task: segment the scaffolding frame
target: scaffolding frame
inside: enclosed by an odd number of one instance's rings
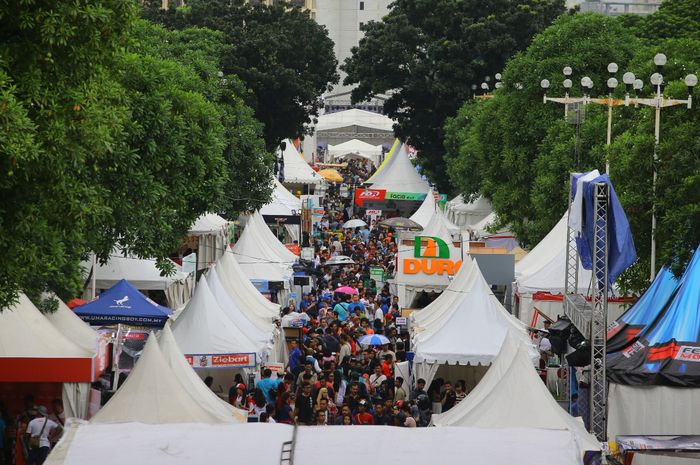
[[[576,231],[567,227],[567,237],[564,312],[575,326],[589,341],[591,353],[589,405],[589,430],[602,442],[607,441],[607,405],[606,354],[606,338],[609,289],[608,282],[608,258],[609,242],[608,237],[609,187],[607,183],[597,183],[594,187],[594,232],[592,256],[592,298],[589,304],[584,296],[578,293],[578,279],[579,257],[576,245]],[[572,174],[570,192],[572,194],[575,178]],[[569,215],[571,212],[571,194],[569,200]]]

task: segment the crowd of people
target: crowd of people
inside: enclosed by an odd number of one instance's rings
[[[15,418],[11,418],[4,406],[0,402],[0,465],[8,464],[23,465],[40,465],[44,463],[51,449],[58,441],[62,434],[66,419],[62,401],[56,398],[50,403],[51,411],[45,405],[37,405],[33,396],[29,395],[24,398],[24,408]]]
[[[282,309],[282,326],[293,326],[302,328],[303,339],[290,341],[289,362],[285,370],[275,373],[268,369],[252,390],[247,390],[242,378],[238,379],[229,393],[230,402],[263,422],[295,423],[301,425],[390,425],[407,427],[428,426],[434,403],[438,404],[441,411],[449,410],[466,396],[465,381],[450,382],[438,378],[426,391],[425,380],[417,380],[416,387],[410,388],[396,368],[407,359],[408,336],[396,323],[396,318],[401,316],[397,297],[391,294],[388,283],[377,283],[369,272],[373,268],[381,268],[385,277],[393,275],[397,246],[395,232],[378,226],[382,218],[358,217],[350,209],[352,191],[343,196],[345,189],[337,188],[329,190],[323,199],[324,214],[314,225],[313,233],[305,246],[314,248],[313,285],[297,302],[291,301]],[[347,185],[356,184],[369,175],[368,166],[352,160],[340,171]],[[332,265],[326,263],[337,256],[346,256],[352,260],[352,264]],[[352,218],[365,220],[366,227],[342,228]],[[362,344],[363,338],[372,335],[383,337],[378,343]]]

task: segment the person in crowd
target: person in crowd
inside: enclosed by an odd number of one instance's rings
[[[394,397],[394,402],[402,401],[406,401],[407,396],[405,390],[403,387],[404,378],[397,376],[394,381],[395,382]]]
[[[45,406],[38,406],[37,411],[38,415],[28,423],[26,431],[26,441],[29,445],[29,452],[27,460],[27,465],[42,465],[50,452],[51,442],[55,435],[59,433],[61,429],[60,425],[49,419],[48,410]]]
[[[459,404],[461,401],[465,399],[467,395],[466,388],[466,384],[464,380],[458,380],[455,384],[454,388],[455,390],[455,405]]]
[[[358,405],[357,412],[354,416],[353,423],[357,425],[374,425],[374,418],[372,414],[368,412],[367,407],[368,401],[365,399],[361,399]]]
[[[452,390],[452,385],[450,381],[445,381],[443,388],[443,393],[441,399],[442,411],[443,413],[449,411],[455,405],[456,401],[456,395],[453,389]]]
[[[256,384],[256,388],[261,390],[265,398],[265,402],[268,404],[274,404],[276,397],[276,392],[278,385],[283,381],[279,378],[272,379],[272,370],[268,368],[263,370],[262,379]]]
[[[304,381],[301,387],[301,395],[296,399],[294,415],[295,421],[297,425],[311,425],[314,420],[314,408],[315,404],[314,399],[311,394],[312,388],[311,383]]]
[[[416,381],[416,386],[411,392],[410,396],[410,400],[415,400],[418,396],[423,395],[427,395],[427,392],[425,390],[426,382],[424,379],[420,378]]]

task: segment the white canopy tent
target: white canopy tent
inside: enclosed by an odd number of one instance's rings
[[[124,256],[120,249],[115,249],[107,263],[97,265],[96,284],[96,289],[109,289],[122,279],[126,279],[136,288],[140,290],[165,290],[172,285],[187,280],[187,274],[181,272],[179,266],[173,263],[176,269],[175,274],[168,276],[162,276],[161,271],[157,268],[155,259],[143,259],[130,255]],[[91,266],[89,261],[80,264],[84,269],[84,275],[89,274]]]
[[[429,385],[442,365],[444,370],[449,370],[448,365],[477,366],[484,366],[493,362],[501,347],[509,330],[529,347],[533,360],[540,356],[528,340],[525,326],[506,311],[493,293],[483,277],[476,263],[467,256],[454,279],[441,295],[426,308],[412,314],[412,326],[414,349],[414,372],[416,378],[424,378]],[[474,377],[466,383],[476,384],[479,374],[483,375],[484,369],[476,369],[468,375]]]
[[[225,251],[229,241],[229,222],[215,213],[208,213],[199,217],[191,227],[188,234],[192,236],[198,237],[197,263],[197,269],[202,269],[207,267],[218,259]]]
[[[283,185],[275,178],[273,178],[274,189],[273,189],[271,202],[267,204],[260,209],[260,213],[264,216],[279,216],[283,217],[299,215],[301,214],[302,204],[301,199],[295,196]]]
[[[460,234],[460,228],[447,218],[439,207],[435,198],[434,192],[431,188],[419,209],[409,218],[424,227],[423,234],[430,235],[426,231],[432,224],[434,228],[441,228],[444,226],[448,231],[450,236],[454,238]]]
[[[192,357],[192,362],[199,377],[213,376],[215,386],[221,386],[222,394],[232,382],[235,371],[246,375],[251,365],[256,366],[266,362],[272,345],[258,341],[254,341],[238,327],[216,300],[210,289],[206,279],[200,279],[194,295],[183,311],[172,324],[172,330],[179,347],[184,354]],[[214,357],[222,357],[228,359],[246,359],[250,365],[214,365]]]
[[[496,465],[540,465],[545,464],[580,465],[582,461],[573,437],[567,432],[543,429],[511,428],[500,430],[472,428],[399,428],[388,426],[363,427],[345,426],[318,428],[302,426],[296,429],[294,441],[294,462],[304,465],[318,463],[319,457],[332,456],[334,465],[356,465],[358,460],[397,463],[404,465],[423,465],[427,463],[468,463]],[[81,465],[95,463],[103,465],[120,465],[134,461],[134,451],[138,451],[139,462],[154,465],[184,465],[218,463],[222,457],[235,457],[237,463],[245,463],[269,465],[279,463],[283,443],[291,440],[295,430],[291,425],[266,423],[238,425],[178,424],[154,425],[135,423],[103,425],[73,423],[65,436],[49,457],[45,465]],[[386,448],[386,444],[397,444],[401,447]],[[261,443],[264,447],[250,447]]]
[[[288,139],[284,141],[286,145],[282,155],[284,162],[284,179],[283,184],[320,184],[324,179],[316,172],[310,166],[302,157],[297,150],[291,140]]]
[[[57,311],[45,314],[46,318],[58,329],[60,333],[85,350],[98,356],[98,363],[101,359],[99,355],[106,351],[106,341],[102,340],[99,334],[95,331],[59,299]],[[64,408],[67,418],[73,417],[85,419],[88,415],[89,393],[90,383],[63,383],[62,395]]]
[[[324,114],[319,116],[315,128],[316,132],[352,126],[358,126],[386,131],[393,131],[394,121],[384,115],[359,109],[350,109],[348,110]]]
[[[248,311],[264,320],[274,319],[279,318],[280,310],[280,305],[272,302],[265,298],[255,287],[247,277],[245,272],[234,257],[230,250],[221,257],[217,263],[219,277],[229,293],[234,300],[239,303],[241,308]]]
[[[370,189],[384,190],[391,192],[420,193],[428,193],[430,189],[429,183],[422,178],[418,173],[409,158],[405,144],[402,144],[400,148],[390,155],[385,165],[366,181],[366,184],[371,184]]]
[[[170,324],[166,324],[160,334],[158,340],[159,347],[165,360],[180,383],[184,391],[192,398],[197,400],[200,406],[222,422],[247,423],[247,412],[236,408],[216,395],[202,380],[188,363],[179,348],[170,328]]]
[[[328,145],[328,152],[334,160],[342,158],[356,158],[368,160],[372,162],[376,166],[381,155],[382,151],[382,145],[376,146],[357,139],[353,139],[336,145]]]
[[[228,418],[222,415],[220,411],[211,412],[209,404],[192,395],[179,379],[162,354],[155,336],[151,334],[138,361],[128,378],[109,401],[92,418],[91,423],[112,423],[135,422],[158,425],[172,423],[200,422],[207,423],[236,422],[232,412]]]
[[[498,355],[484,377],[465,399],[445,413],[432,416],[432,423],[437,426],[466,426],[484,428],[506,428],[519,427],[569,431],[575,438],[582,456],[584,451],[598,451],[602,448],[596,438],[587,432],[581,419],[572,417],[558,405],[534,369],[526,347],[522,341],[508,334],[505,339]]]
[[[238,240],[232,249],[233,254],[249,279],[253,280],[276,281],[288,282],[292,274],[291,265],[299,258],[291,252],[277,239],[264,222],[260,214],[257,212],[247,216],[246,226]]]
[[[249,336],[241,331],[221,307],[212,293],[206,279],[199,279],[194,295],[182,312],[172,324],[172,330],[178,345],[184,354],[222,354],[255,353],[259,358],[262,354],[265,345],[252,340]]]
[[[477,223],[494,211],[491,204],[485,197],[479,197],[475,200],[467,203],[462,195],[458,196],[447,202],[446,209],[448,219],[458,226],[463,227]]]
[[[252,341],[260,344],[261,348],[272,343],[274,335],[274,325],[270,319],[266,322],[266,326],[262,327],[257,325],[265,322],[261,319],[257,318],[253,321],[232,298],[224,286],[215,267],[207,273],[206,280],[210,290],[219,306],[241,331]]]

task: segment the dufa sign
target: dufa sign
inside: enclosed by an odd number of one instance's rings
[[[414,258],[403,258],[403,272],[406,274],[424,274],[431,275],[435,274],[440,275],[452,275],[456,274],[462,264],[462,260],[452,260],[450,257],[450,248],[446,242],[438,237],[428,236],[415,236],[414,243]]]

